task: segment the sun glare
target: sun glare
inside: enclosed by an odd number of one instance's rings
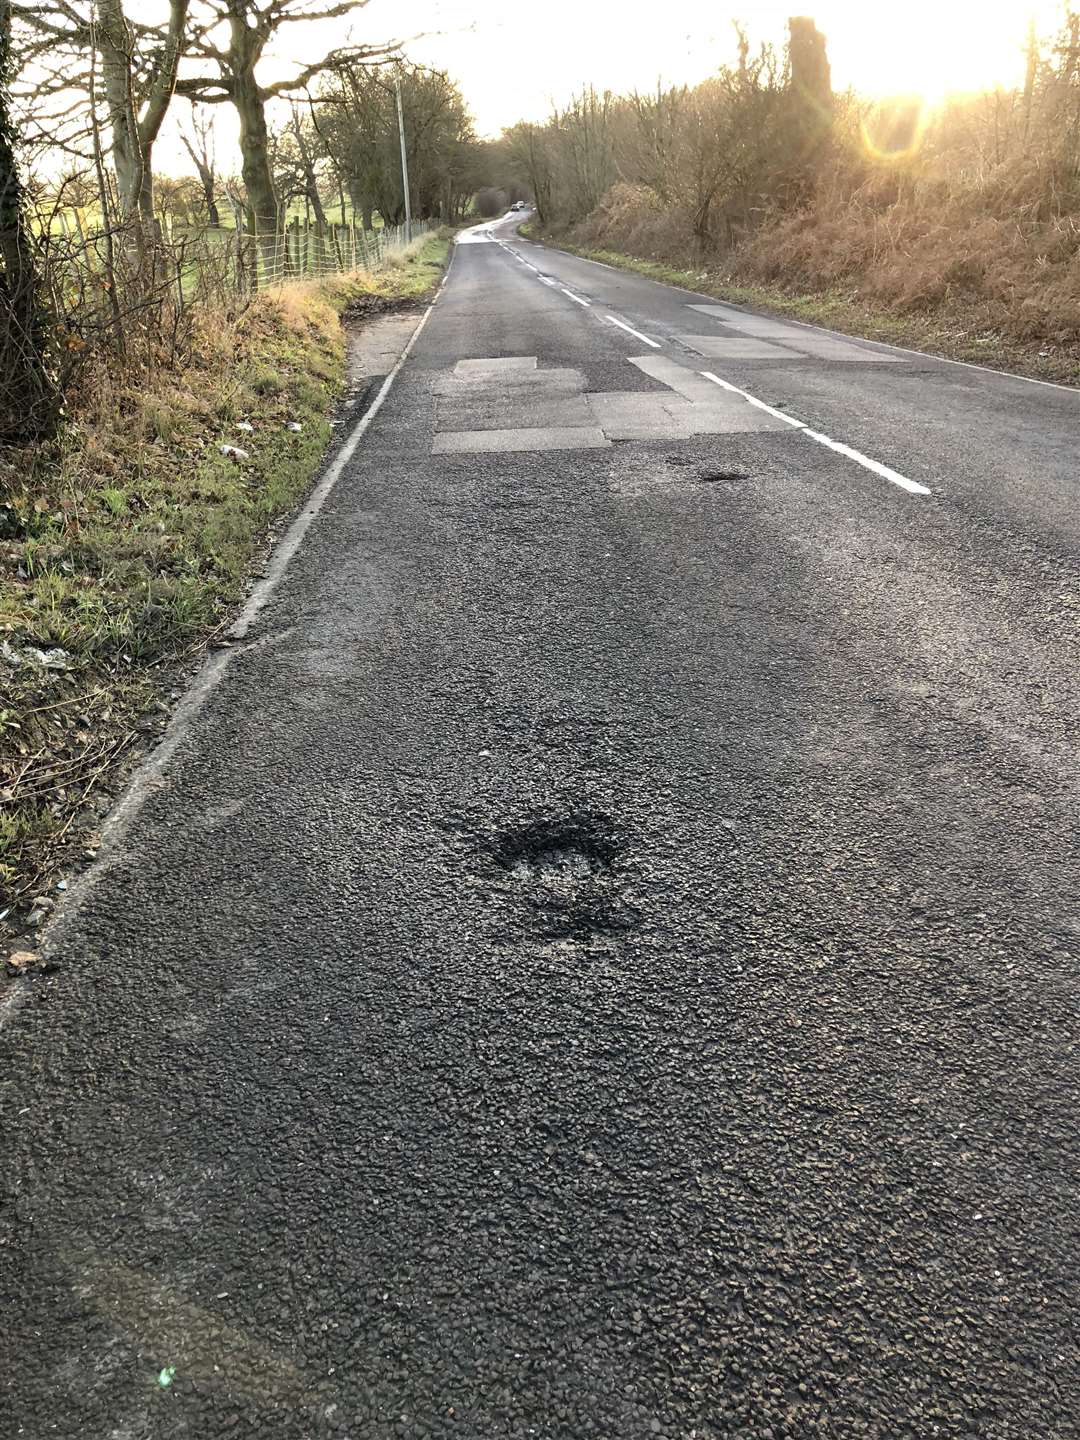
[[[885,7],[860,0],[735,0],[719,8],[712,0],[667,0],[662,25],[644,27],[624,25],[625,4],[601,0],[582,7],[580,0],[547,0],[544,25],[537,27],[530,12],[507,7],[502,0],[411,0],[417,31],[429,30],[431,38],[414,48],[428,62],[445,64],[462,80],[483,131],[489,133],[520,118],[540,119],[585,83],[616,91],[655,87],[657,81],[694,84],[735,55],[733,20],[744,22],[752,44],[770,43],[780,52],[786,40],[789,15],[809,14],[826,37],[835,88],[874,97],[918,94],[930,108],[947,96],[1022,84],[1027,23],[1034,16],[1039,36],[1052,36],[1061,24],[1064,0],[906,0],[903,6]],[[373,0],[372,15],[387,14],[388,0]]]
[[[949,97],[1020,84],[1024,73],[1028,20],[1032,16],[1042,37],[1054,31],[1062,13],[1059,0],[1036,0],[1033,4],[995,2],[974,4],[966,0],[918,0],[894,11],[895,19],[884,23],[876,6],[872,17],[866,4],[836,3],[818,5],[819,23],[827,36],[837,88],[851,88],[870,96],[918,95],[929,108]]]

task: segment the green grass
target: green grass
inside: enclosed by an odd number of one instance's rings
[[[418,299],[430,292],[438,282],[445,266],[449,243],[447,234],[436,234],[414,242],[406,250],[388,255],[384,268],[374,276],[374,291],[385,298],[398,299]]]
[[[1074,356],[1062,351],[1046,353],[1042,342],[1019,342],[980,327],[976,318],[957,309],[901,313],[867,303],[854,290],[834,289],[805,293],[775,285],[747,284],[708,267],[682,268],[613,251],[585,248],[527,226],[522,232],[578,255],[631,271],[728,302],[787,316],[845,333],[1060,383],[1080,385],[1080,364]]]
[[[204,314],[191,357],[181,369],[147,376],[93,368],[52,451],[0,457],[0,640],[24,657],[30,648],[66,651],[64,670],[0,661],[0,812],[0,910],[70,853],[56,842],[86,845],[84,802],[131,746],[138,718],[157,702],[173,662],[230,621],[272,520],[294,508],[312,481],[329,440],[331,410],[345,378],[345,338],[339,315],[350,304],[373,293],[387,299],[417,299],[434,289],[449,249],[446,235],[427,237],[383,272],[335,276],[321,283],[296,283],[265,294],[240,313]],[[248,452],[240,462],[218,452],[223,443]]]

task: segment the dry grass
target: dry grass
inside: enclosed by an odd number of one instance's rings
[[[684,264],[695,252],[697,248],[688,219],[682,212],[662,206],[648,187],[621,183],[612,188],[595,211],[569,233],[576,244],[592,248],[619,251],[648,260],[671,263],[680,256]]]
[[[1027,224],[953,206],[941,210],[901,204],[879,214],[853,200],[843,207],[806,211],[772,220],[747,239],[727,258],[730,274],[802,292],[826,292],[845,287],[866,302],[901,315],[933,312],[967,319],[971,330],[994,332],[1012,343],[1075,347],[1080,341],[1080,226],[1072,215]]]

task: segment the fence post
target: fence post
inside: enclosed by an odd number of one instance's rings
[[[261,248],[258,217],[253,215],[253,220],[249,244],[250,248],[250,262],[252,270],[252,289],[256,294],[261,287],[260,260],[260,252]]]

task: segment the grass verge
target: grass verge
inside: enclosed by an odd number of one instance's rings
[[[0,455],[0,940],[21,928],[29,901],[52,888],[56,872],[97,849],[96,822],[110,803],[108,789],[146,734],[164,726],[178,662],[196,655],[230,620],[273,521],[296,507],[318,469],[330,435],[331,410],[346,374],[342,313],[422,299],[431,292],[445,267],[448,233],[420,240],[376,274],[360,272],[267,292],[237,312],[200,313],[190,353],[181,366],[147,375],[89,366],[61,437],[49,450]]]
[[[602,262],[726,301],[787,316],[856,336],[887,342],[932,354],[1069,385],[1080,385],[1080,357],[1075,346],[1047,347],[1044,341],[1025,342],[1003,335],[985,322],[977,304],[956,303],[916,313],[900,313],[864,300],[855,289],[824,289],[806,293],[780,286],[744,282],[709,265],[685,269],[611,250],[590,248],[570,242],[564,235],[545,235],[534,227],[524,226],[521,233],[588,259]]]

